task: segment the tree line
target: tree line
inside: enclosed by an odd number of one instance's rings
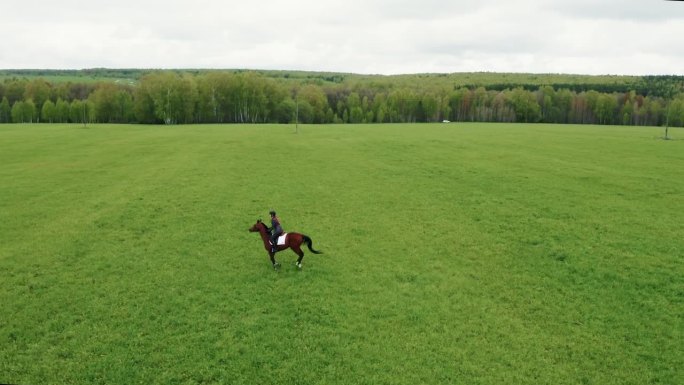
[[[645,77],[629,84],[635,89],[626,89],[624,84],[617,87],[615,83],[588,89],[572,84],[566,86],[521,84],[457,85],[447,76],[418,76],[398,78],[375,76],[325,75],[334,81],[318,77],[270,75],[256,71],[180,71],[166,70],[143,74],[134,81],[51,82],[42,78],[6,78],[0,85],[0,123],[44,122],[49,123],[133,123],[156,124],[241,123],[327,123],[393,123],[450,121],[603,124],[654,126],[667,125],[684,127],[684,92],[680,77]]]

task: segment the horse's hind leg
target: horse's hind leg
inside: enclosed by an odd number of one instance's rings
[[[304,256],[304,253],[299,246],[295,246],[297,247],[292,247],[292,249],[299,257],[296,263],[296,265],[300,270],[302,267],[302,260]]]

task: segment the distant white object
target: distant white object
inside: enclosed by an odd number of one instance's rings
[[[450,123],[450,121],[448,120],[443,120],[442,123]]]

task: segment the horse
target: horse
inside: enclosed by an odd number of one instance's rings
[[[296,263],[297,268],[301,270],[304,253],[301,249],[302,243],[305,243],[310,251],[315,254],[321,254],[323,253],[312,248],[312,242],[311,238],[303,234],[291,232],[285,234],[285,244],[276,246],[276,251],[272,252],[269,234],[265,222],[264,224],[259,218],[256,223],[248,230],[251,232],[259,232],[265,247],[268,253],[274,269],[278,269],[281,265],[275,259],[275,252],[282,251],[291,248],[299,257]]]

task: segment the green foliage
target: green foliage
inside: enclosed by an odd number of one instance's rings
[[[69,118],[70,122],[75,123],[83,123],[87,121],[86,106],[84,102],[80,100],[73,100],[70,106],[69,113]]]
[[[2,273],[0,335],[0,382],[20,384],[71,383],[219,384],[308,383],[335,384],[676,384],[684,375],[682,301],[684,268],[681,260],[684,177],[684,133],[673,128],[673,141],[656,140],[662,130],[655,128],[498,124],[452,124],[301,126],[297,135],[291,126],[259,125],[150,126],[94,125],[86,131],[75,125],[0,125],[0,269]],[[286,231],[303,231],[325,255],[306,255],[302,272],[291,265],[296,256],[289,251],[277,254],[284,268],[274,273],[259,238],[246,229],[271,208],[277,208]],[[276,143],[282,170],[274,170],[272,162],[254,159],[267,152],[267,143]]]
[[[32,100],[38,108],[42,108],[43,104],[50,98],[50,92],[51,86],[48,82],[41,78],[40,78],[29,81],[26,85],[24,91],[24,100]]]
[[[139,97],[144,100],[145,104],[151,103],[152,110],[155,121],[160,121],[168,124],[191,123],[194,111],[196,96],[195,84],[186,77],[172,72],[157,72],[141,78],[141,84]]]
[[[0,70],[0,80],[15,79],[31,79],[40,78],[52,83],[90,83],[109,82],[130,83],[134,82],[147,71],[135,69],[95,69],[73,70],[35,70],[28,69],[24,70]]]
[[[289,123],[294,122],[297,111],[297,102],[288,98],[282,100],[276,107],[275,112],[275,121],[278,123]]]
[[[42,107],[40,117],[41,115],[41,120],[45,122],[52,123],[56,121],[57,113],[56,106],[52,101],[48,100],[44,102]]]
[[[131,93],[126,90],[122,89],[111,83],[104,83],[96,89],[89,99],[91,99],[94,107],[95,120],[99,122],[118,123],[124,123],[133,120],[133,99]]]
[[[304,105],[308,104],[311,108],[310,113],[311,117],[309,121],[302,120],[302,122],[319,123],[325,123],[325,112],[328,107],[328,101],[326,95],[322,89],[314,85],[306,85],[299,90],[298,93],[300,108]]]
[[[106,76],[117,74],[116,70],[99,69],[87,73],[96,77],[91,81],[48,81],[58,75],[75,76],[72,72],[19,71],[15,74],[25,77],[9,77],[12,71],[5,71],[8,77],[0,84],[0,97],[7,97],[10,106],[19,101],[33,100],[40,113],[45,102],[86,100],[93,105],[89,120],[106,123],[186,124],[195,123],[286,123],[294,120],[299,100],[302,108],[300,121],[307,123],[357,123],[462,121],[483,122],[527,122],[636,125],[655,126],[669,123],[671,104],[684,94],[684,77],[642,77],[476,73],[402,75],[388,76],[275,71],[221,70],[156,71],[122,70],[119,74],[129,79],[106,80]],[[675,112],[674,125],[683,125]]]
[[[535,99],[534,95],[520,88],[516,88],[509,94],[509,101],[516,115],[516,122],[535,123],[541,119],[541,108]]]
[[[69,122],[70,110],[69,103],[61,98],[58,98],[56,105],[56,122],[60,123],[64,123]]]
[[[607,95],[601,94],[596,102],[595,109],[595,114],[598,118],[600,124],[613,124],[614,116],[617,108],[617,104],[616,99]]]
[[[33,101],[29,99],[30,100],[24,101],[19,101],[15,102],[11,110],[12,122],[17,123],[31,123],[38,120],[37,112],[36,107]]]
[[[11,111],[11,121],[15,123],[22,123],[25,121],[24,114],[24,102],[22,101],[18,101],[13,104]]]
[[[7,123],[11,122],[11,108],[8,100],[6,96],[5,95],[0,103],[0,123]]]
[[[676,126],[682,126],[684,123],[684,98],[680,98],[673,101],[668,108],[667,115],[667,120],[669,125]]]

